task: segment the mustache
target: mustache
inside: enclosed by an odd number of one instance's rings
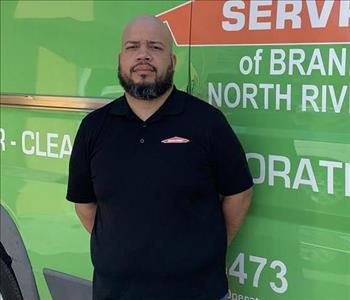
[[[130,69],[132,73],[133,72],[134,72],[137,67],[142,66],[147,66],[151,68],[153,72],[157,71],[156,67],[155,67],[149,63],[146,63],[142,62],[140,63],[139,63],[135,65]]]

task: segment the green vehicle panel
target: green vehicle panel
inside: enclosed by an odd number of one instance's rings
[[[335,2],[333,6],[317,4],[324,17],[315,13],[313,4],[302,4],[301,28],[311,41],[292,40],[291,20],[285,22],[290,36],[282,29],[275,29],[276,10],[282,15],[283,5],[276,2],[259,6],[250,1],[200,1],[196,2],[184,1],[1,1],[1,114],[0,143],[1,165],[1,204],[15,223],[22,239],[32,268],[40,299],[53,299],[54,292],[45,279],[44,270],[51,270],[88,280],[92,279],[89,236],[82,226],[71,203],[65,200],[69,157],[75,134],[81,120],[88,111],[120,96],[123,91],[116,78],[117,55],[121,45],[120,37],[124,26],[135,16],[144,14],[157,15],[168,23],[176,42],[174,49],[177,59],[175,82],[178,88],[188,91],[222,110],[243,144],[256,185],[252,207],[240,232],[227,251],[227,271],[230,287],[229,299],[251,300],[344,299],[350,294],[350,62],[350,33],[346,34],[346,6]],[[306,24],[324,24],[325,37],[330,41],[313,40],[313,28],[302,25],[308,15],[317,17]],[[257,41],[260,35],[249,37],[257,25],[272,27],[264,32],[267,42]],[[224,28],[233,29],[245,15],[244,34],[225,32]],[[253,9],[265,15],[254,19]],[[326,22],[326,16],[338,22]]]

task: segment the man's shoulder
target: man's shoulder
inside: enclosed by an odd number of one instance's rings
[[[120,101],[122,97],[115,99],[99,108],[93,111],[92,111],[85,116],[82,121],[86,127],[94,127],[105,120],[109,113],[111,109],[115,107],[120,105]]]
[[[186,113],[193,115],[197,118],[205,118],[207,121],[212,120],[218,120],[222,118],[222,112],[217,108],[205,101],[195,96],[182,91],[180,91],[180,92],[184,98],[185,96],[186,108]]]
[[[116,106],[120,106],[120,99],[123,97],[120,97],[101,107],[87,114],[82,120],[80,126],[80,130],[84,135],[90,139],[95,140],[100,134],[110,115],[110,111]]]

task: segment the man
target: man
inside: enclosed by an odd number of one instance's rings
[[[99,300],[115,299],[119,300],[215,300],[224,299],[228,289],[225,268],[226,245],[233,239],[239,228],[250,204],[252,182],[243,150],[222,113],[205,102],[176,89],[173,84],[173,74],[177,59],[172,52],[172,37],[167,27],[155,17],[141,16],[131,22],[124,31],[119,59],[118,77],[125,90],[124,96],[85,117],[81,124],[74,145],[71,158],[67,199],[76,203],[76,211],[82,223],[91,234],[91,251],[94,268],[93,297]]]

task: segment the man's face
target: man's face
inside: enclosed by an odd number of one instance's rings
[[[151,22],[143,21],[139,21],[127,28],[124,34],[123,41],[122,50],[119,56],[118,76],[121,84],[124,88],[126,92],[138,99],[149,100],[157,98],[166,92],[172,85],[173,74],[176,60],[174,55],[171,52],[171,41],[165,30],[158,25]]]

